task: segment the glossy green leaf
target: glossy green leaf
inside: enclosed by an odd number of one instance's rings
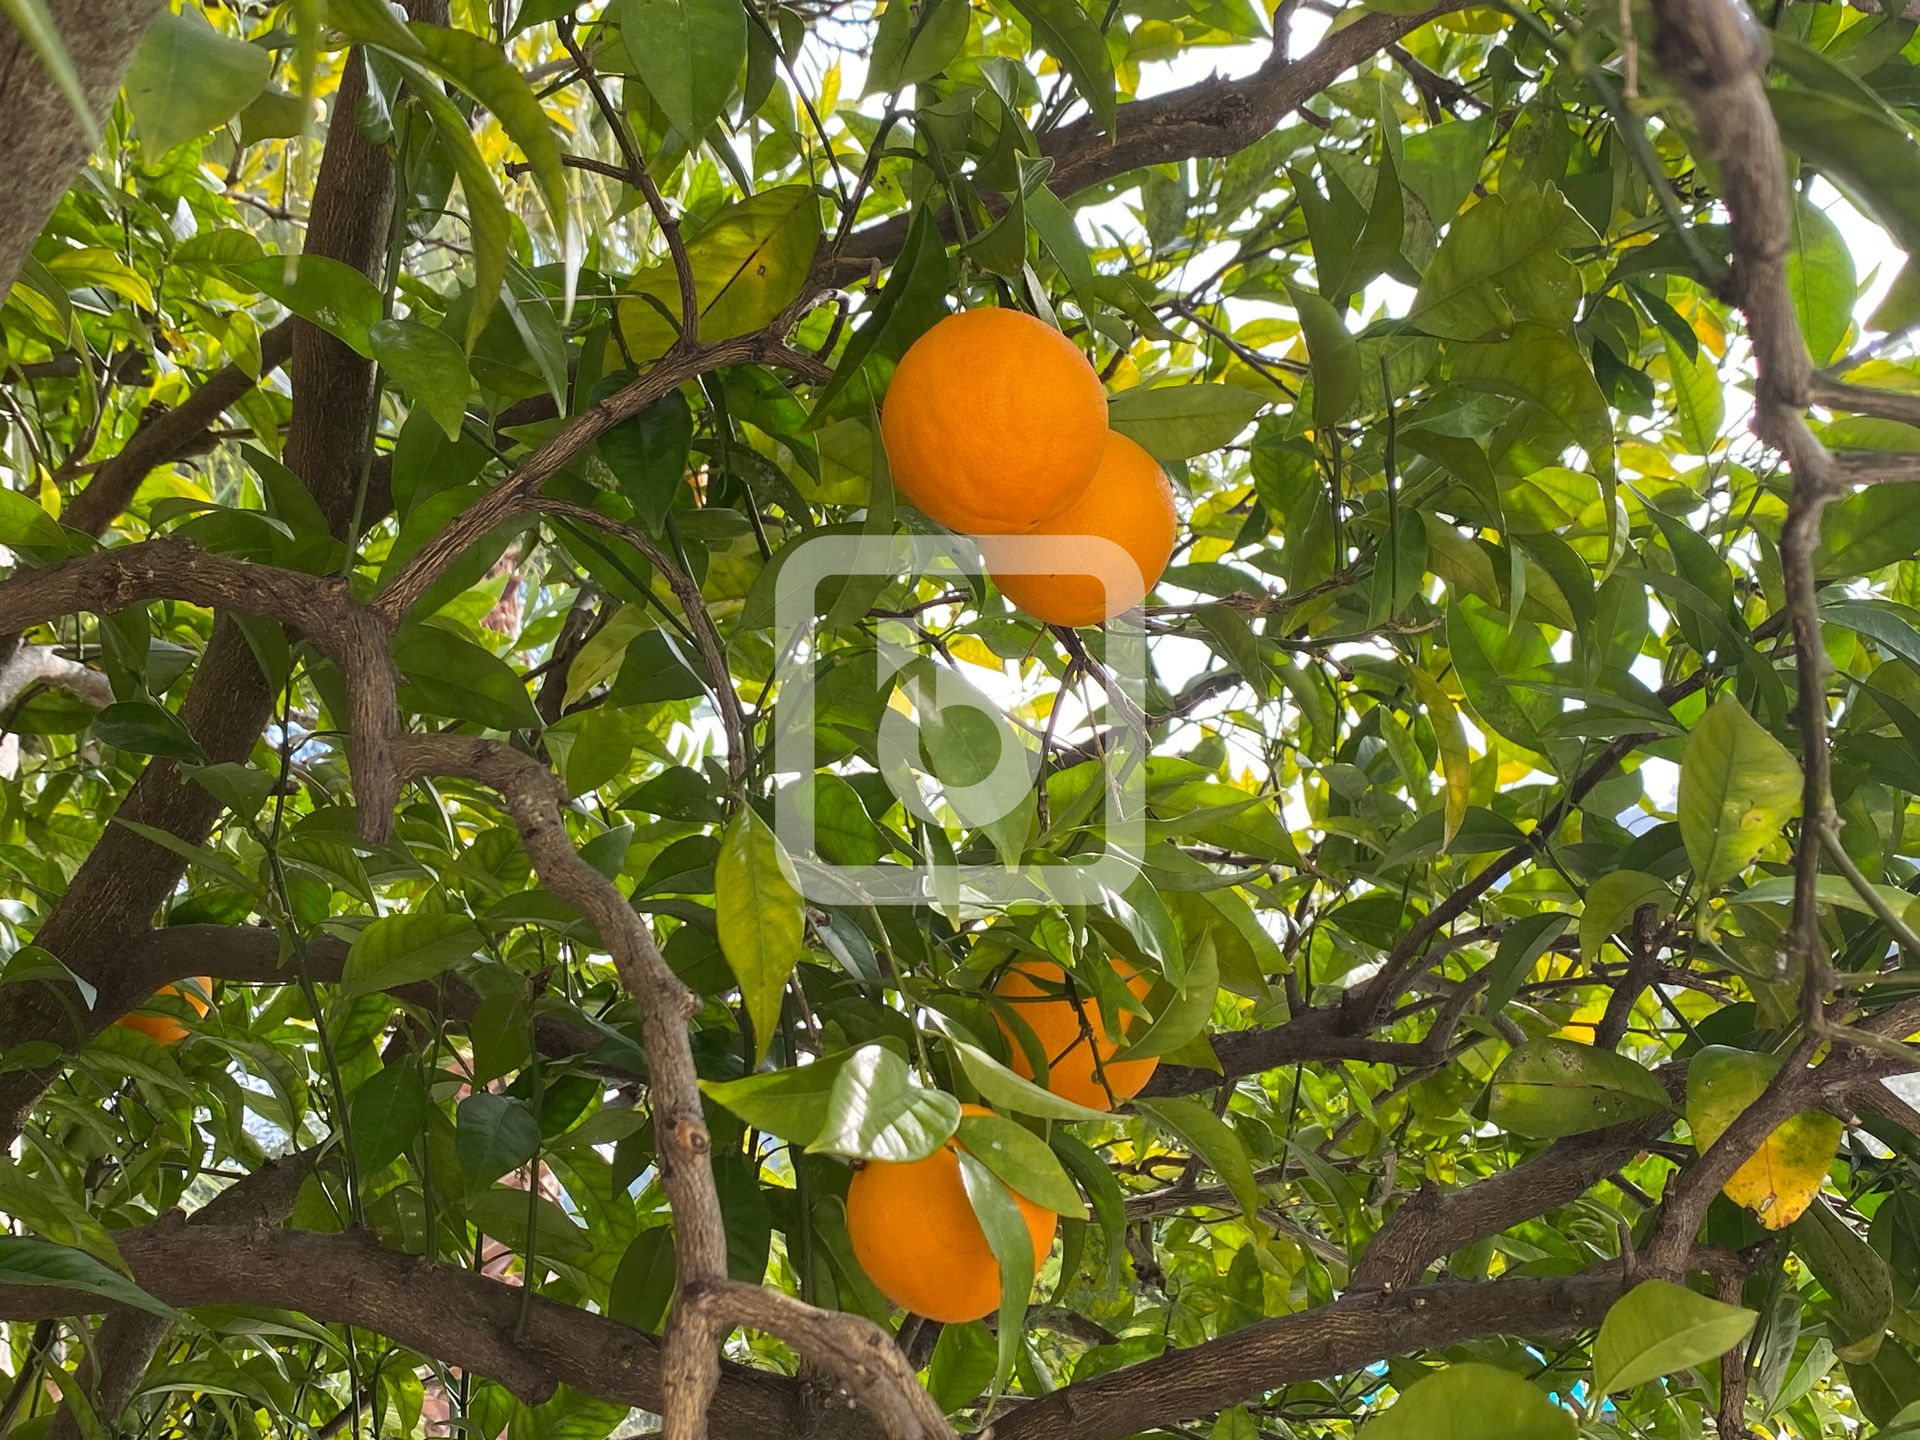
[[[1245,1144],[1228,1123],[1199,1101],[1182,1097],[1163,1097],[1150,1100],[1136,1100],[1133,1104],[1187,1144],[1227,1185],[1244,1216],[1251,1220],[1259,1213],[1263,1200]]]
[[[724,109],[747,58],[746,13],[732,0],[618,0],[612,11],[619,21],[627,54],[648,91],[677,130],[691,143],[701,142]]]
[[[778,838],[750,807],[743,807],[725,830],[715,874],[717,927],[721,949],[739,985],[754,1032],[756,1060],[765,1055],[777,1027],[785,985],[804,952],[802,903],[792,864]]]
[[[175,1311],[120,1274],[83,1251],[29,1237],[0,1234],[0,1286],[50,1287],[92,1296],[169,1320],[177,1319]]]
[[[808,1151],[833,1153],[855,1159],[902,1162],[925,1159],[953,1136],[961,1118],[960,1103],[954,1096],[916,1084],[904,1058],[882,1045],[863,1046],[845,1059],[834,1079],[819,1132],[807,1147]]]
[[[1357,1433],[1366,1440],[1572,1440],[1578,1430],[1573,1417],[1539,1388],[1505,1368],[1469,1361],[1429,1373],[1405,1389],[1394,1403]]]
[[[757,329],[769,322],[798,292],[808,272],[821,233],[819,199],[809,187],[788,185],[766,189],[715,214],[686,245],[697,297],[700,341],[707,344]],[[678,337],[681,308],[679,286],[672,263],[664,261],[636,274],[618,308],[619,325],[629,353],[636,362],[650,360],[666,352]]]
[[[1407,318],[1428,334],[1459,340],[1476,340],[1491,334],[1508,332],[1517,320],[1532,320],[1557,328],[1569,324],[1583,294],[1579,271],[1560,251],[1594,240],[1594,235],[1556,190],[1528,188],[1487,196],[1457,217],[1422,278]]]
[[[1011,1189],[1056,1214],[1078,1217],[1082,1212],[1079,1192],[1046,1141],[1011,1119],[994,1114],[962,1115],[957,1130],[958,1142]]]
[[[368,328],[367,339],[371,354],[417,405],[424,409],[450,440],[458,438],[473,383],[465,355],[457,343],[442,332],[409,320],[377,320]]]
[[[341,981],[341,995],[351,997],[438,976],[480,950],[484,939],[471,920],[459,915],[400,912],[376,919],[360,931],[349,949]]]
[[[1640,1282],[1609,1309],[1594,1345],[1594,1389],[1604,1393],[1623,1391],[1720,1356],[1747,1337],[1758,1318],[1753,1311],[1722,1303],[1665,1280],[1652,1279]]]
[[[540,1126],[527,1106],[515,1097],[480,1091],[464,1098],[458,1106],[455,1147],[470,1199],[485,1191],[498,1178],[531,1162],[540,1149]]]
[[[522,678],[502,660],[480,646],[438,625],[420,623],[403,625],[395,635],[392,655],[405,683],[401,698],[424,712],[468,720],[497,730],[538,729],[541,723]]]
[[[1027,22],[1035,40],[1073,80],[1078,96],[1088,105],[1103,132],[1111,135],[1115,129],[1116,81],[1103,30],[1077,0],[1005,0],[1009,8]]]
[[[1359,399],[1361,379],[1361,359],[1359,347],[1347,330],[1338,308],[1317,294],[1294,286],[1287,291],[1297,314],[1308,349],[1313,381],[1313,415],[1316,426],[1335,424],[1351,415]]]
[[[1114,396],[1109,403],[1109,425],[1164,461],[1177,461],[1217,450],[1240,434],[1267,402],[1257,394],[1230,384],[1206,382],[1129,390]]]

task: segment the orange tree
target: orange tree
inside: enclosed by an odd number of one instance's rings
[[[1,8],[0,357],[0,1433],[25,1436],[889,1436],[1646,1436],[1892,1432],[1920,1399],[1920,1113],[1909,1107],[1920,732],[1920,285],[1915,16],[1897,3],[1367,4],[1040,0],[222,0],[9,0]],[[1076,630],[1033,620],[1112,558],[1155,572],[1165,550],[1159,468],[1178,532],[1143,607]],[[954,312],[988,340],[908,351]]]

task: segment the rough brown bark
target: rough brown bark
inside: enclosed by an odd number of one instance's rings
[[[0,209],[0,296],[10,289],[47,220],[88,157],[90,146],[80,119],[34,49],[10,21],[0,17],[0,140],[7,152],[7,197]],[[49,0],[48,8],[97,123],[104,122],[145,31],[161,9],[160,0]]]

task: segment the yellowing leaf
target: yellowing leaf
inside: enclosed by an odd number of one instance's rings
[[[1803,1214],[1819,1192],[1842,1136],[1842,1121],[1823,1111],[1807,1111],[1793,1117],[1774,1130],[1726,1183],[1723,1194],[1749,1210],[1766,1229],[1780,1230]],[[1699,1052],[1689,1063],[1686,1114],[1697,1151],[1704,1153],[1760,1095],[1781,1065],[1777,1058],[1714,1045]]]
[[[951,640],[949,650],[955,657],[999,674],[1003,669],[1003,661],[978,636],[964,635]]]
[[[780,186],[764,190],[715,214],[686,246],[699,308],[699,338],[704,344],[752,331],[768,323],[798,291],[807,274],[820,233],[819,199],[809,187]],[[634,275],[628,298],[618,304],[619,325],[634,361],[647,361],[667,352],[678,336],[680,309],[678,280],[672,263],[664,261]]]

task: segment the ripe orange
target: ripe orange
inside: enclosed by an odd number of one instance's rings
[[[1074,627],[1098,624],[1137,605],[1164,573],[1175,544],[1178,523],[1170,484],[1154,457],[1126,436],[1111,431],[1087,492],[1060,513],[1027,532],[1045,545],[1020,537],[982,538],[982,553],[995,582],[1010,601],[1045,623]],[[1099,541],[1120,547],[1123,557]],[[1017,563],[1024,574],[1007,568]]]
[[[898,364],[883,405],[882,434],[893,478],[902,492],[927,515],[954,530],[977,534],[1018,533],[1052,517],[1080,498],[1093,476],[1107,435],[1107,402],[1099,376],[1072,342],[1047,323],[1012,309],[983,308],[946,316],[914,342]]]
[[[162,1046],[171,1046],[185,1038],[189,1032],[186,1026],[171,1013],[131,1013],[116,1019],[116,1025],[142,1032]],[[158,992],[158,996],[181,996],[201,1017],[208,1013],[209,1005],[199,992],[174,986],[165,986]],[[213,983],[211,977],[197,977],[196,982],[202,992],[210,995]]]
[[[869,1277],[888,1298],[911,1312],[946,1323],[965,1323],[995,1312],[1002,1296],[998,1264],[966,1194],[958,1160],[959,1143],[956,1137],[926,1159],[910,1162],[868,1162],[854,1175],[847,1197],[847,1222],[854,1253]],[[1052,1245],[1057,1215],[1015,1193],[1014,1197],[1030,1234],[1036,1277]],[[992,1113],[979,1106],[963,1106],[965,1115]]]
[[[1015,1013],[1032,1030],[1049,1060],[1046,1087],[1055,1094],[1086,1107],[1104,1111],[1140,1092],[1157,1067],[1158,1057],[1115,1061],[1114,1057],[1124,1042],[1113,1038],[1103,1025],[1097,1003],[1089,996],[1076,1004],[1069,998],[1065,969],[1051,961],[1023,960],[1007,971],[994,992],[1015,1007]],[[1116,957],[1110,961],[1136,997],[1144,998],[1151,986],[1150,977]],[[1037,1078],[1019,1039],[1003,1018],[1000,1023],[1010,1042],[1012,1067],[1026,1079]],[[1120,1018],[1123,1037],[1137,1018],[1124,1013]]]

